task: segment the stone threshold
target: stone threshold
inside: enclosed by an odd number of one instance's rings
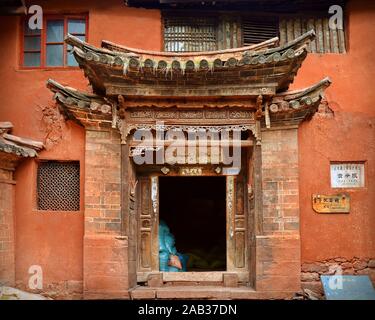
[[[224,300],[247,299],[251,300],[256,299],[289,299],[294,296],[294,292],[267,291],[256,291],[250,287],[242,286],[233,288],[218,286],[188,286],[183,286],[151,287],[139,286],[129,291],[130,298],[135,300],[144,299],[193,299]]]

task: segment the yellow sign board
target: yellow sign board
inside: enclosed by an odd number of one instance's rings
[[[326,195],[314,194],[312,196],[312,206],[315,212],[320,213],[350,213],[350,195],[346,194]]]

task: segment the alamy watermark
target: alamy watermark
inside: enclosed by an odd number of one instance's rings
[[[338,30],[343,30],[343,8],[339,5],[333,5],[329,7],[328,13],[332,15],[329,19],[329,28],[333,30],[340,29]]]
[[[29,289],[36,290],[34,289],[42,290],[43,288],[43,271],[41,266],[39,265],[31,265],[28,270],[28,272],[31,276],[29,278],[28,285]]]
[[[39,29],[43,29],[43,10],[41,6],[37,5],[32,5],[28,8],[27,13],[31,15],[28,20],[28,25],[29,29],[34,30]]]
[[[139,129],[134,132],[133,136],[133,140],[139,143],[133,148],[133,159],[135,163],[139,165],[146,164],[168,164],[172,165],[177,164],[219,164],[230,165],[233,167],[241,167],[241,129],[234,128],[230,129],[225,127],[219,129],[201,128],[192,128],[184,130],[177,128],[166,128],[163,122],[157,122],[156,126],[155,135],[152,129]]]

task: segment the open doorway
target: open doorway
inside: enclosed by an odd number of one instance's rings
[[[175,246],[178,252],[186,256],[186,271],[226,271],[226,182],[225,177],[160,177],[159,184],[159,200],[160,202],[159,213],[160,220],[165,222],[169,228],[175,239]]]

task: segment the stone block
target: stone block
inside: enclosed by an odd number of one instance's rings
[[[328,266],[322,263],[316,262],[314,263],[304,263],[302,266],[302,272],[310,272],[323,273],[328,271]]]
[[[320,281],[320,278],[318,273],[314,272],[302,272],[301,275],[301,281],[306,282],[316,281]]]
[[[363,260],[359,260],[353,263],[353,268],[356,270],[361,270],[366,268],[367,266],[367,262]]]
[[[370,268],[375,268],[375,259],[371,259],[370,261],[369,259],[368,266]]]

